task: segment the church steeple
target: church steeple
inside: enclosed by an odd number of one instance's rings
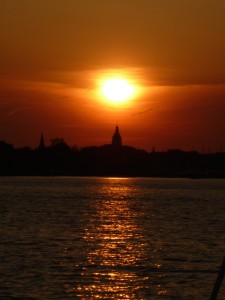
[[[44,137],[42,133],[41,135],[38,149],[41,150],[45,149]]]
[[[119,132],[119,128],[120,127],[116,126],[115,132],[112,138],[112,145],[118,147],[118,146],[122,146],[122,141],[121,136]]]

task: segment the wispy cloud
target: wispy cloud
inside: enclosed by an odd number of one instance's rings
[[[133,113],[132,116],[139,116],[150,112],[151,110],[152,112],[152,108],[150,108],[144,111]]]

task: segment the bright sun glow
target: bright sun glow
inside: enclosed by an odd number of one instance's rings
[[[110,78],[112,79],[107,79],[103,81],[102,87],[101,91],[103,96],[109,101],[113,103],[122,103],[128,100],[134,96],[135,90],[134,86],[127,80],[126,79],[118,78]]]

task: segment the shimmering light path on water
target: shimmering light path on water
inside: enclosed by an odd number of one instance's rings
[[[208,299],[225,252],[224,230],[225,226],[225,180],[158,179],[94,178],[11,178],[0,178],[1,234],[0,295],[2,299],[18,298],[27,299],[199,299]],[[225,290],[222,286],[219,299],[225,299]]]

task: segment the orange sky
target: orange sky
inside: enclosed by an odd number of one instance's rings
[[[151,150],[153,146],[160,150],[171,148],[194,149],[198,150],[209,149],[217,151],[225,147],[225,41],[224,37],[225,23],[225,0],[216,0],[106,0],[0,0],[0,138],[19,147],[27,145],[33,147],[37,146],[41,132],[45,134],[46,144],[50,143],[50,138],[63,137],[68,144],[81,146],[92,145],[100,145],[110,143],[115,126],[118,120],[124,144]],[[116,106],[102,100],[97,91],[97,78],[114,72],[124,74],[140,87],[141,92],[126,105]]]

